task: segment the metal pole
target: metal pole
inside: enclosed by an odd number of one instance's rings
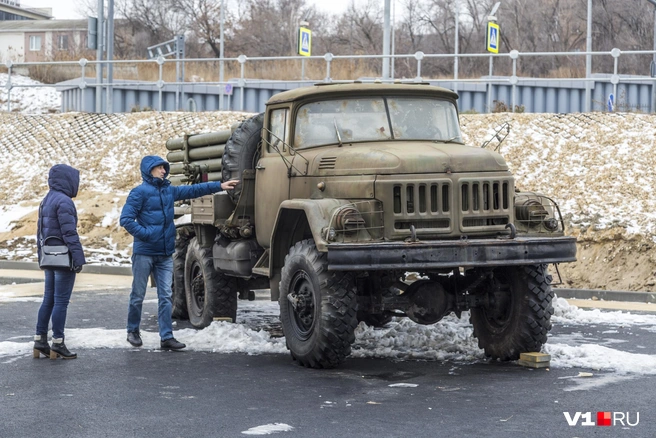
[[[489,61],[489,65],[488,94],[487,98],[488,102],[488,112],[491,113],[492,111],[492,92],[493,86],[492,82],[493,68],[493,55],[490,55]]]
[[[224,24],[225,16],[224,11],[225,5],[225,1],[221,0],[220,8],[220,49],[219,82],[221,83],[220,87],[219,104],[219,109],[224,110],[223,106],[225,85],[223,84],[224,78],[224,60],[223,62],[224,54]]]
[[[587,19],[587,27],[586,50],[586,79],[590,80],[591,74],[591,63],[592,41],[592,0],[588,0]],[[585,107],[586,112],[590,112],[591,99],[591,95],[590,82],[586,80],[585,100],[586,98]]]
[[[382,75],[383,79],[389,79],[390,77],[389,71],[390,61],[389,54],[390,56],[390,6],[391,0],[385,0],[384,7],[384,24],[383,47],[383,56]]]
[[[654,78],[656,77],[656,2],[653,2],[655,7],[654,12],[654,44],[653,48],[654,52],[653,56],[651,72],[651,77]],[[652,81],[652,103],[651,112],[656,112],[656,81]]]
[[[97,5],[97,13],[98,17],[97,28],[97,49],[96,58],[97,62],[96,67],[96,102],[95,109],[96,113],[102,113],[102,93],[103,71],[102,61],[103,57],[103,39],[104,34],[103,30],[104,24],[104,0],[98,0]]]
[[[109,114],[113,113],[113,58],[114,36],[114,0],[108,0],[107,35],[107,59],[108,63],[107,72],[107,87],[106,89],[107,93],[106,112]]]
[[[455,2],[455,32],[454,53],[455,57],[454,58],[454,91],[457,92],[458,88],[458,62],[459,40],[459,1],[457,0]]]
[[[395,8],[396,0],[392,5],[392,13],[391,36],[391,52],[392,56],[396,53],[395,52]],[[392,57],[391,60],[391,78],[394,79],[395,75],[395,59]]]

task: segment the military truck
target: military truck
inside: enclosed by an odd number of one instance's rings
[[[358,83],[322,84],[279,93],[268,100],[265,112],[247,119],[232,131],[187,136],[168,141],[174,184],[233,178],[241,180],[236,190],[207,196],[190,202],[190,220],[180,224],[175,257],[174,310],[177,317],[187,317],[199,329],[218,319],[236,320],[238,298],[247,299],[256,289],[270,289],[271,300],[279,301],[281,326],[292,358],[305,367],[322,368],[336,367],[349,356],[359,322],[381,327],[396,317],[407,317],[419,324],[434,324],[448,314],[468,311],[472,329],[487,357],[513,361],[523,352],[540,350],[551,327],[553,291],[547,265],[576,260],[575,239],[564,235],[564,224],[556,201],[541,193],[519,190],[504,158],[493,150],[465,145],[461,134],[456,92],[427,84]]]

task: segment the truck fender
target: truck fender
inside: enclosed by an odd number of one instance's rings
[[[322,235],[322,229],[329,225],[334,208],[351,203],[347,200],[339,199],[295,199],[283,201],[280,205],[274,226],[271,241],[269,263],[271,299],[276,301],[279,296],[279,288],[280,274],[285,258],[289,250],[295,243],[304,239],[313,238],[318,251],[323,252],[327,251],[327,243]]]

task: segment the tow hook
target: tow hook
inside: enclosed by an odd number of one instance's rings
[[[505,227],[506,229],[510,228],[510,233],[509,237],[510,239],[514,239],[516,236],[516,227],[511,223],[507,223]]]

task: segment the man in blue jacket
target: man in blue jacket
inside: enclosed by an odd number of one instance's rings
[[[142,159],[140,167],[143,183],[131,191],[121,212],[120,223],[134,238],[132,261],[133,280],[129,303],[127,327],[127,341],[135,347],[140,347],[142,343],[139,330],[143,303],[149,277],[154,274],[158,297],[158,323],[162,349],[173,350],[183,349],[187,346],[173,338],[172,321],[172,283],[173,265],[172,254],[174,253],[176,232],[174,221],[174,201],[195,198],[224,190],[233,189],[239,181],[213,182],[181,186],[172,186],[166,178],[170,169],[169,163],[157,156],[147,156]]]

